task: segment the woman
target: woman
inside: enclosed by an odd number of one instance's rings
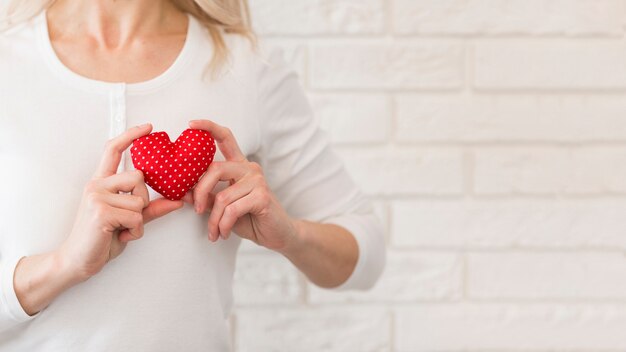
[[[363,289],[373,286],[384,264],[384,243],[380,224],[330,148],[325,135],[318,130],[296,75],[288,69],[278,52],[266,54],[262,46],[257,48],[248,22],[246,4],[236,0],[134,0],[59,0],[52,2],[14,1],[9,18],[12,22],[0,36],[0,149],[2,196],[0,202],[0,351],[220,351],[230,349],[227,322],[232,306],[232,282],[236,253],[242,238],[283,254],[317,286],[339,289]],[[127,151],[133,140],[150,133],[154,128],[176,138],[185,128],[204,129],[214,135],[219,151],[213,164],[182,201],[167,201],[145,185],[141,171],[134,170]]]

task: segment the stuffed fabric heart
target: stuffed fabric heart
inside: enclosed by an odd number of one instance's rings
[[[193,188],[213,160],[216,150],[214,140],[208,131],[194,129],[186,129],[173,144],[166,132],[155,132],[143,137],[134,140],[131,149],[131,156],[134,167],[143,172],[146,184],[166,198],[172,200],[178,200],[184,197],[187,191]]]

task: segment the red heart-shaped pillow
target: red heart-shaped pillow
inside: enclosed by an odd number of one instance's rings
[[[187,191],[193,188],[213,160],[216,150],[214,140],[208,131],[196,129],[187,129],[172,143],[166,132],[155,132],[134,140],[131,150],[131,155],[134,167],[143,172],[146,184],[166,198],[172,200],[179,200],[185,195]]]

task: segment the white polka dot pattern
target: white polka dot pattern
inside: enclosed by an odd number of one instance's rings
[[[166,198],[172,200],[179,200],[185,195],[187,191],[193,188],[213,160],[216,150],[214,140],[208,131],[193,129],[186,129],[173,144],[166,132],[155,132],[143,137],[134,140],[131,149],[131,156],[134,167],[143,172],[146,184]]]

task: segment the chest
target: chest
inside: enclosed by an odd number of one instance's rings
[[[231,128],[246,156],[255,153],[258,148],[258,132],[254,112],[249,104],[250,98],[248,91],[228,83],[209,85],[183,79],[153,92],[135,94],[120,86],[112,90],[96,93],[72,89],[54,81],[43,81],[3,91],[0,97],[0,180],[3,189],[0,199],[0,227],[7,233],[21,233],[20,238],[15,238],[17,246],[28,246],[28,252],[46,251],[58,245],[70,230],[84,186],[91,177],[99,161],[106,141],[129,127],[151,121],[155,131],[165,131],[173,140],[184,130],[191,119],[209,119]],[[133,169],[128,150],[125,153],[125,169]],[[218,150],[215,160],[224,160]],[[158,196],[151,190],[151,197]]]
[[[184,46],[185,34],[166,36],[156,36],[148,40],[138,40],[119,49],[107,49],[87,37],[83,36],[75,40],[52,40],[51,45],[58,59],[70,70],[84,77],[100,81],[117,82],[142,82],[158,76],[167,70],[175,61]]]

